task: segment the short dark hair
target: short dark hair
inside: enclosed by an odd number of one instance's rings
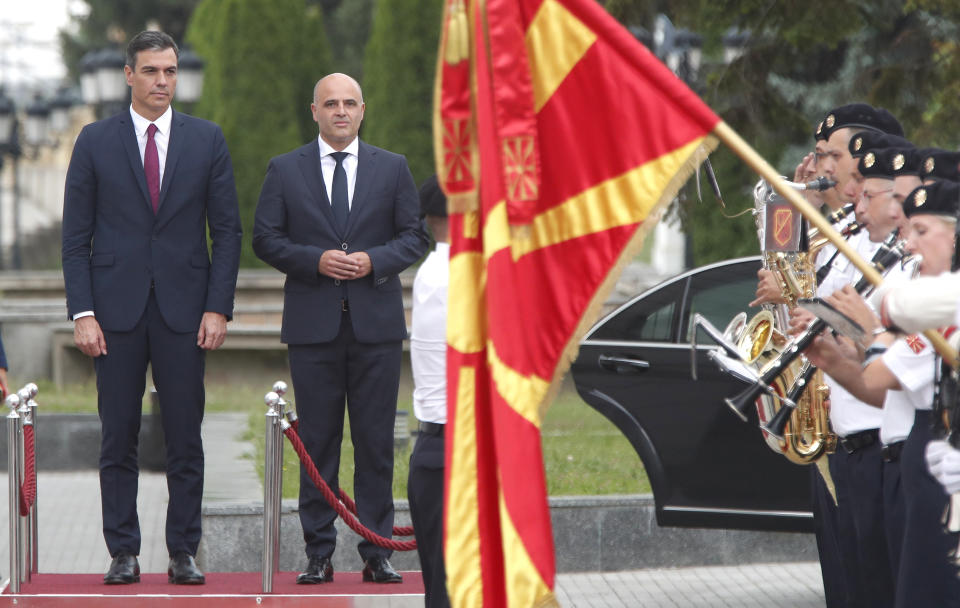
[[[173,49],[177,58],[179,59],[179,48],[173,39],[166,33],[159,31],[147,30],[149,31],[142,31],[131,39],[126,49],[126,65],[135,71],[137,55],[140,51],[147,50],[152,50],[161,51],[169,48]]]

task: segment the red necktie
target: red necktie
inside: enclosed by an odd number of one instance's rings
[[[148,127],[147,132],[148,135],[144,155],[144,167],[146,176],[146,180],[154,213],[157,214],[160,188],[159,169],[159,158],[154,135],[158,129],[156,125],[151,123]]]

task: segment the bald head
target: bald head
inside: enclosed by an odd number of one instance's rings
[[[318,97],[318,93],[325,82],[330,82],[333,80],[344,81],[351,84],[356,90],[356,96],[362,104],[362,91],[358,82],[350,76],[342,73],[331,73],[319,80],[314,87],[313,98],[313,102],[317,104]]]
[[[360,87],[356,80],[346,74],[334,73],[319,80],[315,86],[313,102],[311,108],[314,120],[318,123],[321,139],[337,151],[343,150],[356,138],[363,118],[365,108]]]

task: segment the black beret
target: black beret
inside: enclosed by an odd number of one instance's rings
[[[891,148],[872,149],[858,160],[858,170],[863,177],[893,179],[899,175],[916,175],[919,163],[914,152],[913,148]]]
[[[420,214],[421,218],[426,216],[443,217],[447,217],[447,200],[445,195],[439,185],[436,173],[426,179],[420,187],[419,191],[420,201]]]
[[[899,122],[889,111],[862,103],[854,103],[838,107],[828,112],[818,129],[816,135],[818,139],[829,139],[833,132],[843,128],[853,128],[857,130],[874,130],[902,137],[904,132]]]
[[[905,200],[903,206],[903,212],[908,217],[923,214],[943,215],[956,218],[960,204],[960,184],[950,181],[942,180],[928,185],[920,186],[912,191]]]
[[[899,148],[908,148],[913,147],[912,143],[902,137],[882,132],[868,130],[864,130],[856,133],[851,137],[848,148],[852,156],[855,158],[861,157],[868,152],[876,149],[896,147]]]
[[[944,179],[954,181],[960,181],[960,152],[946,150],[935,148],[927,148],[918,151],[922,154],[919,163],[919,176],[922,180],[933,179],[939,180]]]

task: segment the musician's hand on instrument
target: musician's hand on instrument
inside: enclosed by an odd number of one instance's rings
[[[835,292],[825,300],[839,311],[860,325],[864,330],[864,338],[866,342],[862,347],[867,348],[873,341],[875,329],[881,326],[880,319],[851,285],[846,285]]]
[[[942,472],[943,472],[944,458],[949,451],[953,449],[946,440],[930,440],[925,449],[925,457],[928,469],[931,475],[939,480]]]
[[[816,318],[812,313],[802,308],[794,308],[789,311],[788,330],[788,334],[793,335],[797,335],[803,333],[807,328]]]
[[[768,303],[775,303],[773,304],[785,303],[779,283],[775,275],[772,271],[761,268],[758,272],[758,284],[756,292],[756,298],[748,304],[752,307]]]
[[[813,180],[817,177],[815,154],[812,152],[807,154],[796,168],[793,181],[797,183],[806,183]],[[819,205],[823,204],[822,193],[815,190],[806,190],[801,193],[812,205]]]

